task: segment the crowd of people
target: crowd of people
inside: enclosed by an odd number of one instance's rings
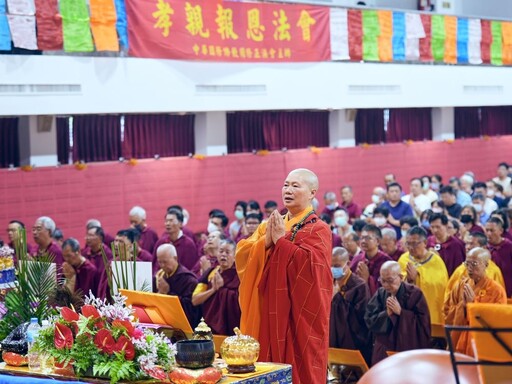
[[[311,200],[313,212],[331,228],[332,244],[331,270],[333,291],[330,312],[329,346],[339,348],[358,349],[370,365],[386,357],[386,352],[431,347],[445,347],[442,341],[431,338],[431,325],[468,324],[465,308],[468,302],[504,303],[512,294],[512,234],[509,223],[512,211],[512,181],[508,164],[500,163],[495,178],[478,181],[472,172],[466,172],[460,177],[451,177],[446,184],[440,174],[411,178],[407,194],[392,173],[384,175],[385,186],[376,186],[366,206],[358,204],[365,198],[355,195],[349,185],[340,189],[341,202],[334,190],[323,194],[323,208],[316,198]],[[235,202],[231,223],[227,214],[218,208],[210,211],[206,231],[194,234],[187,226],[188,212],[179,205],[169,206],[165,213],[165,233],[159,234],[147,224],[145,209],[137,206],[128,211],[129,224],[113,236],[105,231],[97,219],[90,219],[85,226],[86,237],[83,246],[74,238],[63,239],[62,233],[51,218],[44,216],[35,220],[31,231],[33,243],[25,244],[28,253],[33,259],[45,254],[52,256],[62,277],[62,282],[71,292],[92,293],[101,299],[109,296],[109,262],[118,259],[152,262],[154,292],[178,296],[193,328],[203,316],[215,334],[231,335],[245,313],[240,306],[239,293],[248,288],[240,287],[240,272],[235,264],[237,246],[265,236],[265,228],[292,231],[292,242],[297,232],[296,223],[288,228],[279,217],[287,212],[275,201],[267,201],[261,209],[257,201]],[[14,219],[8,224],[6,245],[19,252],[23,223]],[[459,352],[472,355],[467,333],[454,333],[454,344]]]

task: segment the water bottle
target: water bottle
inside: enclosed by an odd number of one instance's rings
[[[34,344],[37,337],[41,328],[39,325],[37,318],[31,318],[30,323],[27,329],[26,339],[28,348],[28,356],[29,370],[37,372],[41,370],[40,358],[39,354],[34,348]]]
[[[53,373],[54,369],[54,359],[52,355],[47,352],[43,352],[40,357],[41,371],[46,374],[50,374]],[[47,320],[42,320],[42,325],[41,330],[43,330],[49,327],[49,321]]]

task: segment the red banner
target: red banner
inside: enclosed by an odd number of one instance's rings
[[[203,1],[191,0],[126,0],[130,49],[130,55],[138,57],[214,61],[263,62],[289,62],[330,61],[329,8],[303,5]]]

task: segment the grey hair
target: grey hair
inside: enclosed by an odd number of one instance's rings
[[[39,217],[36,221],[37,221],[41,222],[42,226],[50,232],[50,235],[52,235],[55,230],[56,226],[55,222],[49,217],[45,216],[41,216],[43,217]]]
[[[101,227],[101,224],[99,220],[95,219],[89,219],[86,224],[86,229],[88,230],[94,227]]]
[[[399,263],[395,261],[386,261],[386,262],[382,264],[380,271],[381,272],[389,270],[390,271],[397,274],[397,275],[401,274],[401,268]]]
[[[77,252],[80,251],[80,245],[78,241],[74,238],[69,238],[65,240],[62,245],[62,249],[63,249],[67,246],[69,246],[73,252]]]
[[[132,216],[136,216],[143,220],[146,220],[146,213],[145,209],[139,206],[135,206],[130,210],[129,215]]]
[[[380,231],[382,232],[382,237],[387,237],[392,239],[393,240],[397,240],[397,235],[395,230],[391,228],[384,228]]]
[[[157,255],[169,255],[169,256],[177,258],[177,253],[176,248],[171,244],[167,243],[160,245],[157,249]]]
[[[477,258],[485,263],[488,263],[491,258],[491,254],[488,250],[481,247],[477,247],[472,249],[468,252],[468,256],[476,256]]]
[[[349,254],[347,250],[343,247],[334,247],[332,251],[332,256],[337,256],[343,259],[344,260],[348,260],[349,258]]]

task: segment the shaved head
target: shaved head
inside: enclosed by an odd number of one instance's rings
[[[313,172],[307,169],[303,168],[299,168],[291,171],[288,176],[290,176],[293,174],[299,175],[308,185],[311,190],[317,191],[319,187],[319,181],[317,175]]]
[[[491,258],[491,256],[490,252],[486,249],[479,247],[477,247],[472,249],[468,252],[468,256],[474,256],[476,257],[485,264],[487,264]]]
[[[333,259],[337,259],[341,262],[339,263],[344,263],[349,261],[349,253],[345,248],[341,247],[334,247],[332,251],[332,257]]]
[[[387,271],[397,275],[401,274],[401,268],[399,263],[395,261],[387,261],[381,265],[381,273]]]

